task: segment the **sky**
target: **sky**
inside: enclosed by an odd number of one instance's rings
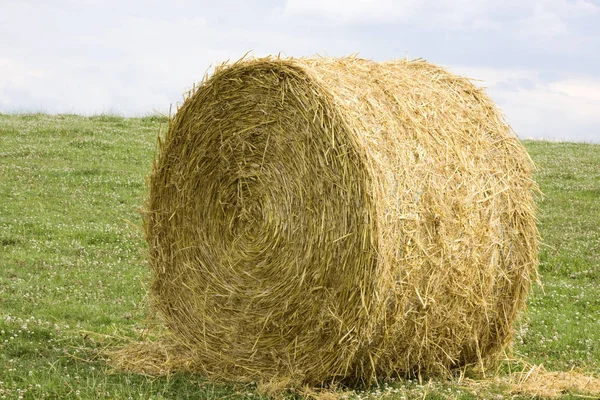
[[[600,0],[311,0],[205,1],[183,0],[0,0],[0,113],[27,112],[72,113],[87,115],[106,113],[134,116],[168,113],[169,107],[182,101],[182,95],[201,79],[215,64],[240,58],[249,51],[255,56],[280,54],[297,57],[314,55],[343,56],[353,54],[378,61],[400,58],[420,58],[445,67],[455,73],[477,79],[476,84],[483,87],[506,115],[508,121],[521,138],[600,142]]]

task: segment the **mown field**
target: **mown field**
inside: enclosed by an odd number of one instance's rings
[[[144,257],[144,245],[138,208],[142,205],[146,189],[144,181],[152,161],[158,127],[167,120],[157,117],[129,119],[112,116],[84,117],[68,115],[0,115],[0,398],[38,399],[43,398],[261,398],[255,387],[223,383],[213,384],[197,376],[178,374],[159,378],[112,372],[102,350],[139,337],[146,326],[147,302],[146,294],[150,276]],[[542,286],[536,286],[518,331],[512,357],[560,371],[575,369],[600,375],[600,145],[527,141],[525,145],[539,168],[536,176],[545,197],[539,203],[539,226],[544,242],[540,253]],[[404,381],[356,392],[353,397],[418,398],[505,398],[510,395],[500,386],[475,394],[476,390],[453,381],[428,383]],[[574,394],[566,393],[563,398],[579,398]]]

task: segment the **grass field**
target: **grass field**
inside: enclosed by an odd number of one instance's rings
[[[94,117],[31,115],[0,115],[0,398],[223,398],[259,398],[260,394],[251,386],[209,383],[200,377],[182,374],[158,378],[110,372],[102,352],[104,348],[125,343],[128,338],[137,338],[145,326],[146,296],[150,275],[144,259],[144,240],[138,228],[141,222],[138,210],[145,196],[145,179],[152,161],[157,130],[166,120],[156,117],[129,119],[111,116]],[[544,240],[540,255],[543,286],[536,286],[515,342],[514,355],[532,363],[543,363],[547,369],[566,371],[575,367],[594,374],[600,374],[600,145],[527,141],[525,145],[539,168],[537,179],[545,196],[540,202],[539,227]],[[507,397],[500,387],[476,396],[471,389],[452,382],[435,383],[399,382],[386,387],[374,388],[354,396],[397,398],[448,398]]]

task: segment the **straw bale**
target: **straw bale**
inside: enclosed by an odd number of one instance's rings
[[[492,358],[511,341],[513,323],[525,300],[537,267],[537,239],[531,159],[488,96],[468,80],[422,60],[402,60],[379,63],[352,57],[291,59],[267,58],[243,60],[220,67],[191,93],[171,120],[151,174],[145,216],[150,263],[155,275],[150,294],[168,329],[192,352],[195,369],[221,378],[240,380],[289,380],[312,384],[335,380],[365,381],[397,375],[431,375]]]

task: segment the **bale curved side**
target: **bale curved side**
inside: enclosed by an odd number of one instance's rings
[[[299,382],[314,383],[343,378],[363,380],[400,374],[436,373],[493,356],[509,342],[516,314],[522,309],[537,266],[537,246],[530,158],[489,98],[468,81],[422,61],[373,62],[355,58],[338,59],[257,59],[222,67],[186,100],[172,121],[152,173],[145,222],[154,277],[151,296],[169,328],[194,352],[197,364],[208,373],[231,379],[290,378]]]
[[[537,188],[532,179],[533,164],[527,153],[488,96],[469,81],[421,60],[380,63],[350,58],[348,59],[304,60],[305,68],[331,93],[355,140],[369,154],[366,165],[373,180],[373,197],[377,218],[377,254],[382,274],[385,315],[363,357],[357,360],[355,375],[360,376],[389,376],[399,373],[442,373],[451,368],[491,358],[509,343],[517,313],[524,308],[526,297],[537,268],[537,235],[533,194]]]

